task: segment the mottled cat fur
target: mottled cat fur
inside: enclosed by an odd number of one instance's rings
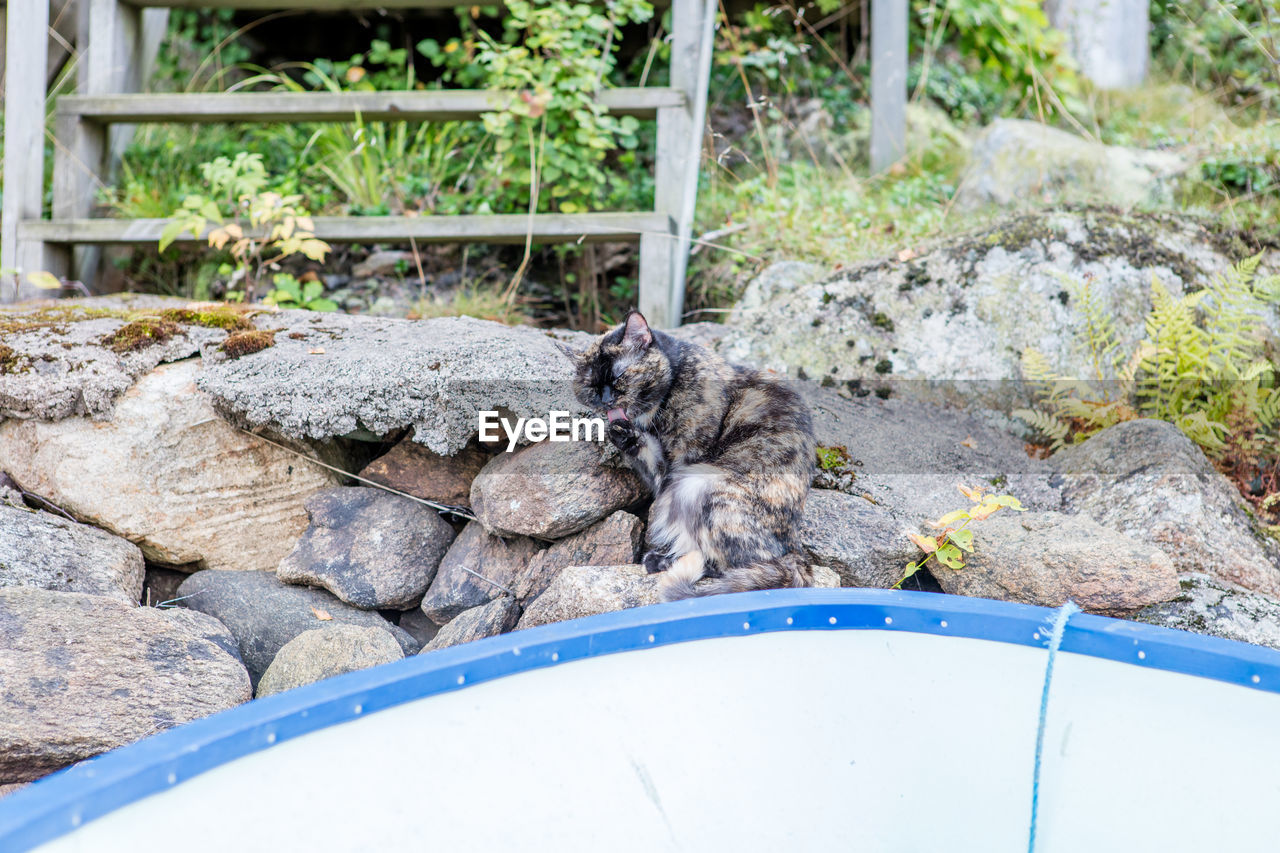
[[[794,536],[814,473],[814,441],[810,414],[800,396],[780,382],[767,380],[754,370],[730,364],[709,350],[650,328],[642,315],[633,311],[624,322],[580,352],[564,348],[576,365],[575,391],[580,402],[610,418],[609,436],[654,493],[643,563],[649,572],[666,571],[660,592],[664,600],[735,591],[811,585],[809,565],[798,552]]]

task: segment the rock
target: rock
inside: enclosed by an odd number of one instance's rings
[[[141,603],[153,607],[172,602],[178,595],[177,590],[189,575],[185,572],[154,566],[147,566],[145,570],[144,582]]]
[[[279,651],[257,685],[256,696],[260,698],[335,676],[402,659],[404,653],[394,637],[386,630],[376,627],[362,627],[328,621],[321,627],[305,631],[285,644]]]
[[[27,781],[161,730],[229,708],[250,699],[249,679],[241,662],[156,609],[138,607],[100,596],[17,587],[0,588],[0,690],[0,785]]]
[[[0,421],[7,417],[26,419],[51,420],[80,416],[103,419],[109,415],[118,396],[131,386],[134,380],[160,364],[194,356],[203,343],[220,340],[227,334],[219,329],[184,324],[170,339],[123,353],[116,353],[104,342],[127,324],[131,311],[187,307],[187,301],[123,294],[107,297],[27,303],[0,311],[0,340],[13,352],[0,361]]]
[[[526,602],[540,595],[553,580],[557,572],[568,566],[632,564],[637,560],[642,541],[644,525],[639,518],[624,511],[618,511],[580,533],[555,543],[548,548],[536,554],[513,580],[510,586],[520,602]]]
[[[836,573],[838,580],[835,586],[892,588],[903,575],[905,565],[916,557],[918,550],[907,536],[907,532],[914,532],[883,509],[862,497],[826,490],[812,490],[807,499],[798,537],[806,554],[814,564],[828,568]]]
[[[547,589],[527,606],[517,628],[523,629],[545,624],[658,603],[658,574],[647,574],[642,566],[633,564],[612,566],[580,566],[568,567],[559,572]]]
[[[464,611],[480,606],[502,594],[504,588],[509,590],[540,547],[535,541],[526,537],[504,538],[488,533],[478,521],[467,523],[442,560],[434,581],[421,602],[421,611],[437,625],[444,625]],[[492,583],[475,576],[471,572],[481,574]]]
[[[333,474],[240,431],[221,420],[194,385],[201,372],[200,363],[190,360],[162,366],[143,377],[119,398],[109,421],[102,423],[79,417],[55,422],[11,420],[0,423],[0,466],[28,491],[39,494],[83,520],[135,542],[148,560],[170,566],[193,564],[210,568],[274,570],[306,527],[304,497],[336,482]]]
[[[639,478],[631,470],[604,464],[606,450],[597,444],[586,442],[545,442],[499,455],[486,465],[472,485],[471,506],[478,519],[489,531],[502,535],[523,535],[553,540],[581,531],[595,522],[643,497],[646,492]]]
[[[390,275],[398,272],[400,267],[412,268],[415,263],[413,252],[393,250],[374,251],[366,258],[352,267],[352,276],[356,278]]]
[[[809,268],[769,269],[749,285],[716,349],[731,360],[844,387],[861,394],[881,385],[894,394],[962,404],[975,402],[1001,410],[1040,403],[1037,391],[1022,384],[1020,360],[1025,349],[1038,348],[1058,374],[1093,379],[1096,369],[1077,336],[1086,325],[1074,287],[1089,277],[1092,297],[1114,321],[1121,352],[1131,353],[1144,335],[1144,320],[1151,307],[1151,281],[1153,274],[1174,294],[1205,286],[1213,274],[1225,271],[1253,242],[1245,235],[1191,217],[1165,213],[1119,213],[1102,209],[1042,211],[1009,217],[979,232],[948,238],[917,253],[861,263],[815,281]],[[1280,269],[1280,253],[1272,251],[1262,264],[1269,271]],[[1280,311],[1275,311],[1270,327],[1280,330]]]
[[[835,570],[819,565],[815,565],[810,567],[812,575],[812,581],[811,586],[814,588],[838,588],[842,586],[840,575]]]
[[[406,438],[358,473],[363,478],[421,498],[453,506],[469,507],[471,483],[492,456],[474,444],[462,449],[452,456],[441,456]]]
[[[55,591],[79,592],[110,597],[132,605],[139,602],[143,586],[144,570],[142,554],[132,543],[99,529],[80,524],[50,513],[0,504],[0,587],[23,586]]]
[[[31,783],[16,783],[14,784],[0,784],[0,799],[19,790]]]
[[[1168,557],[1156,547],[1136,542],[1087,518],[1054,512],[1020,513],[1004,510],[996,515],[971,525],[974,532],[974,551],[963,568],[951,569],[930,561],[928,568],[946,593],[1056,607],[1070,599],[1085,611],[1118,616],[1177,596],[1178,588],[1175,571]]]
[[[433,579],[438,566],[455,535],[453,528],[430,508],[407,498],[370,487],[343,487],[313,494],[304,502],[311,523],[299,542],[280,564],[276,574],[282,581],[323,587],[347,603],[363,609],[408,609],[416,606]]]
[[[1201,573],[1190,573],[1179,577],[1180,594],[1170,601],[1146,607],[1132,617],[1136,621],[1280,649],[1280,600],[1226,583]]]
[[[440,626],[433,621],[419,608],[415,608],[399,613],[398,626],[409,634],[421,646],[428,644],[437,634],[440,630]]]
[[[704,321],[684,324],[674,329],[668,330],[668,334],[677,339],[712,349],[717,341],[722,337],[727,330],[725,326],[720,323]]]
[[[853,460],[844,473],[853,477],[845,491],[868,499],[912,531],[954,509],[967,508],[970,502],[955,488],[960,483],[1018,497],[1029,510],[1057,510],[1062,506],[1053,471],[1044,461],[1028,457],[1021,441],[970,413],[907,397],[882,400],[872,395],[850,399],[807,382],[795,386],[810,405],[818,447],[845,447]],[[883,522],[874,529],[889,535]]]
[[[255,686],[279,650],[289,641],[303,632],[322,626],[330,621],[362,627],[377,627],[388,631],[394,636],[406,655],[416,653],[419,646],[408,633],[392,625],[376,612],[361,610],[344,603],[326,591],[307,587],[286,585],[271,572],[244,572],[208,570],[192,574],[178,590],[184,606],[213,616],[225,625],[236,639],[242,658]]]
[[[1176,427],[1165,422],[1145,419],[1121,423],[1099,432],[1081,444],[1060,451],[1048,461],[1062,476],[1066,511],[1086,514],[1102,524],[1165,550],[1180,573],[1201,572],[1237,585],[1272,595],[1280,595],[1280,544],[1257,533],[1236,488],[1208,462],[1201,450]]]
[[[444,456],[462,450],[477,435],[479,411],[504,410],[521,417],[546,417],[550,411],[582,412],[571,391],[571,363],[542,331],[463,317],[413,321],[305,311],[285,311],[271,315],[277,344],[258,354],[210,365],[199,386],[213,397],[218,410],[246,426],[265,427],[290,438],[326,439],[363,430],[380,436],[413,426],[413,440]],[[585,341],[587,335],[559,335]],[[322,356],[309,353],[313,348],[324,348]]]
[[[214,644],[227,654],[243,664],[236,639],[222,622],[208,614],[186,608],[171,605],[163,608],[156,608],[167,620],[181,627],[190,633]]]
[[[422,648],[423,653],[505,633],[515,628],[521,616],[520,606],[509,595],[500,595],[488,603],[464,611],[442,628],[432,641]]]
[[[977,137],[953,203],[962,211],[989,205],[1006,209],[1038,203],[1065,203],[1114,204],[1125,208],[1171,200],[1174,179],[1187,169],[1190,161],[1184,154],[1105,145],[1035,121],[998,118]]]

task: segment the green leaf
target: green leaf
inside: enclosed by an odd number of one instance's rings
[[[996,503],[1001,506],[1007,507],[1016,511],[1027,511],[1018,498],[1011,495],[1001,495],[993,498],[988,497],[987,501]]]
[[[318,281],[312,280],[305,283],[302,290],[301,297],[301,301],[309,303],[322,295],[323,291],[323,285]]]
[[[906,565],[903,576],[894,586],[895,589],[900,588],[902,584],[920,570],[921,566],[922,565],[915,562],[911,562]]]
[[[308,302],[306,307],[310,310],[324,312],[335,312],[339,310],[338,304],[334,301],[327,298],[318,298]]]
[[[965,551],[973,553],[973,530],[964,529],[953,531],[948,537],[949,542],[954,544]]]
[[[158,249],[162,252],[170,245],[188,228],[188,220],[176,218],[170,220],[162,230],[158,245]]]
[[[936,559],[942,564],[954,569],[962,568],[965,565],[962,553],[958,548],[951,544],[947,544],[939,548],[935,553]]]
[[[28,283],[40,289],[49,290],[59,290],[63,287],[63,283],[58,277],[47,271],[39,270],[27,274],[26,279]]]

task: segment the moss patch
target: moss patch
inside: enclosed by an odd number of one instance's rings
[[[164,343],[182,333],[182,327],[174,322],[147,316],[128,323],[109,335],[102,338],[101,343],[106,347],[117,353],[134,352],[153,345]]]
[[[0,343],[0,374],[17,372],[20,356],[10,347]]]
[[[254,309],[248,306],[225,303],[181,308],[166,309],[157,314],[161,319],[176,323],[221,329],[230,332],[249,331],[255,328],[251,318]]]
[[[274,337],[276,330],[262,330],[253,329],[230,333],[219,349],[233,359],[258,352],[275,344]]]

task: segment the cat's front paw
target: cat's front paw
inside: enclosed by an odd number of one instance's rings
[[[608,435],[609,439],[619,450],[628,455],[634,455],[638,452],[639,444],[639,439],[635,430],[629,421],[613,421],[609,426]]]
[[[672,559],[670,555],[656,551],[649,551],[642,558],[642,563],[647,573],[652,574],[665,571],[672,564]]]

